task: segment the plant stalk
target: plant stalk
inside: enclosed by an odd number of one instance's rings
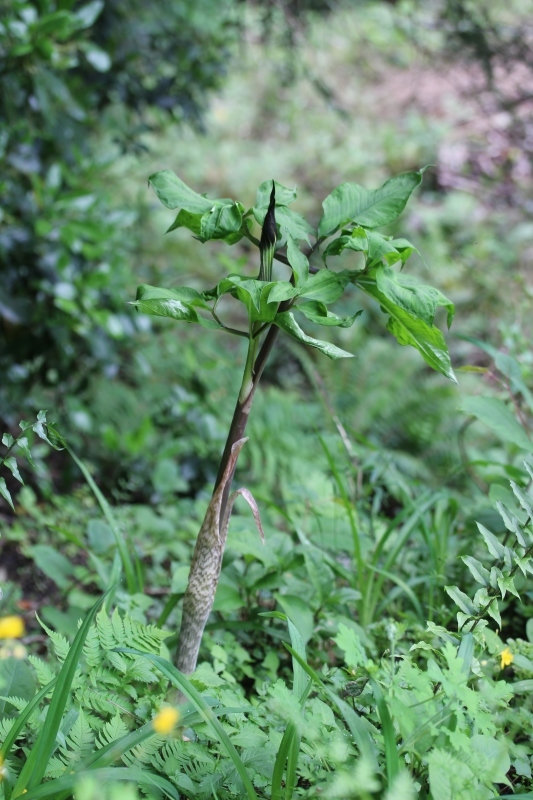
[[[176,667],[185,674],[191,674],[195,669],[203,632],[212,608],[220,574],[229,518],[228,503],[230,489],[240,450],[244,442],[244,436],[254,396],[264,368],[279,331],[277,326],[271,325],[255,360],[257,340],[250,336],[249,345],[242,383],[216,479],[212,498],[196,541],[187,587],[183,600],[183,612],[178,644]]]

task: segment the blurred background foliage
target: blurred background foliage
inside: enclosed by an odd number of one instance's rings
[[[113,0],[2,0],[0,30],[0,145],[2,202],[0,233],[0,415],[4,430],[16,430],[17,422],[44,407],[74,448],[97,467],[98,482],[119,503],[138,552],[152,560],[152,577],[185,556],[181,543],[170,544],[176,523],[187,541],[194,534],[196,508],[207,498],[230,419],[243,353],[238,342],[136,315],[127,305],[140,282],[209,288],[227,271],[258,272],[245,241],[230,250],[224,245],[201,245],[183,230],[163,236],[174,215],[163,210],[145,185],[149,173],[168,167],[197,190],[216,197],[230,196],[252,206],[257,185],[269,177],[298,188],[298,208],[317,222],[323,197],[345,179],[374,187],[393,174],[433,164],[399,226],[418,246],[436,284],[458,305],[449,341],[455,366],[479,370],[459,373],[459,389],[427,369],[418,357],[387,338],[379,309],[354,294],[342,302],[365,311],[352,330],[334,330],[335,342],[357,353],[356,359],[333,363],[281,341],[268,366],[250,425],[250,442],[241,459],[241,474],[268,511],[273,528],[303,519],[320,542],[336,536],[343,550],[349,531],[340,485],[359,506],[371,532],[406,508],[420,491],[445,491],[448,505],[431,519],[436,531],[445,512],[464,533],[472,530],[471,513],[492,515],[487,486],[520,472],[522,448],[459,411],[464,397],[482,391],[513,402],[527,431],[532,410],[524,393],[533,385],[530,260],[533,250],[532,164],[533,160],[531,21],[524,3],[468,0],[345,0],[154,0],[151,4]],[[40,477],[20,494],[21,519],[6,532],[11,541],[48,542],[84,542],[95,508],[88,494],[61,495],[80,481],[75,465],[40,442],[35,451]],[[460,546],[451,544],[447,556],[432,550],[437,576],[443,557],[451,566]],[[423,280],[427,268],[420,259],[413,269]],[[498,351],[512,361],[494,365]],[[423,545],[409,557],[425,560]],[[335,478],[330,460],[343,465]],[[12,523],[6,506],[1,519]],[[85,603],[79,592],[72,605]]]

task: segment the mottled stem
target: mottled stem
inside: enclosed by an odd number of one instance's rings
[[[198,536],[192,560],[188,584],[183,601],[182,621],[178,643],[177,668],[185,674],[190,674],[195,670],[203,631],[212,608],[221,568],[232,504],[229,493],[239,454],[245,441],[244,435],[254,395],[267,360],[279,330],[276,326],[271,325],[251,371],[249,367],[250,354],[255,352],[255,342],[251,340],[243,382],[238,398],[215,484],[214,491]]]

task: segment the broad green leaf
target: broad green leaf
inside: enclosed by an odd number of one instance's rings
[[[336,273],[326,269],[321,269],[317,273],[310,275],[306,282],[301,286],[299,294],[304,297],[324,303],[329,304],[334,302],[341,297],[353,274],[346,271]]]
[[[143,284],[138,287],[136,297],[137,300],[168,299],[176,300],[205,309],[209,309],[209,307],[203,298],[202,294],[193,288],[185,287],[179,287],[172,289],[161,288]]]
[[[397,239],[392,239],[390,243],[400,254],[402,263],[402,267],[406,262],[412,254],[414,252],[424,261],[418,249],[408,240],[403,238]]]
[[[166,231],[167,233],[182,227],[186,228],[192,231],[196,236],[200,236],[201,228],[201,220],[203,215],[200,213],[192,213],[181,209],[178,213],[174,221]]]
[[[297,196],[296,188],[290,189],[274,181],[275,190],[276,206],[287,206],[295,200]],[[257,188],[255,208],[268,208],[272,186],[272,180],[266,180]]]
[[[463,612],[468,615],[474,615],[476,610],[470,598],[456,586],[444,586],[445,590],[452,599]]]
[[[278,206],[276,202],[275,216],[277,224],[280,230],[281,236],[281,240],[288,239],[289,236],[296,240],[305,240],[309,245],[310,241],[310,235],[315,235],[314,230],[304,218],[304,217],[285,206]],[[256,220],[260,225],[263,225],[267,210],[267,207],[258,208],[254,206],[253,213]]]
[[[313,635],[314,627],[314,623],[313,614],[308,602],[297,596],[277,593],[273,595],[287,616],[294,624],[305,645]]]
[[[30,701],[35,694],[36,690],[35,680],[33,674],[26,661],[12,657],[5,657],[0,660],[0,695],[3,697],[15,697]],[[6,700],[0,698],[0,716],[11,716],[14,714],[18,716],[16,709]]]
[[[305,283],[309,276],[309,263],[307,258],[301,251],[296,240],[291,235],[287,235],[287,257],[293,271],[296,287],[300,286]]]
[[[8,503],[13,510],[15,510],[14,507],[11,495],[8,489],[4,478],[0,476],[0,494]]]
[[[401,260],[400,254],[392,244],[389,237],[384,236],[378,232],[368,230],[367,235],[368,240],[367,269],[384,261],[389,265]]]
[[[8,433],[4,433],[2,437],[2,444],[9,448],[10,447],[14,444],[14,437],[12,436]]]
[[[280,302],[291,299],[299,294],[299,290],[288,281],[277,281],[270,285],[272,287],[268,296],[269,302]]]
[[[490,574],[488,570],[477,560],[471,556],[462,556],[461,558],[469,570],[476,581],[481,585],[486,586],[489,584]]]
[[[304,314],[310,321],[323,326],[336,326],[346,328],[352,326],[356,318],[363,312],[360,310],[351,316],[345,317],[340,317],[327,309],[327,307],[324,303],[317,301],[311,301],[306,303],[300,304],[295,307],[296,310]]]
[[[533,444],[522,427],[506,404],[498,398],[477,396],[463,398],[460,408],[466,413],[475,417],[485,424],[504,441],[508,441],[529,452],[533,452]]]
[[[73,569],[73,563],[54,547],[42,544],[31,546],[30,552],[37,567],[61,589],[67,588],[72,581]]]
[[[183,287],[172,290],[145,285],[141,285],[137,291],[137,299],[129,304],[136,307],[140,312],[155,316],[160,316],[191,323],[197,323],[210,330],[223,328],[213,319],[205,318],[196,311],[196,306],[208,310],[210,309],[200,293],[187,287]]]
[[[203,214],[212,210],[215,201],[206,198],[194,191],[179,179],[175,173],[168,169],[152,174],[149,178],[149,183],[154,189],[160,201],[167,207],[171,209],[179,208],[194,214]]]
[[[226,201],[222,204],[216,201],[212,208],[201,217],[200,230],[200,239],[204,241],[223,238],[228,234],[235,233],[240,230],[242,223],[242,218],[243,208],[241,204],[231,201]]]
[[[405,310],[379,290],[375,278],[369,275],[361,275],[353,279],[360,288],[379,302],[383,311],[389,315],[387,327],[401,345],[409,345],[418,350],[426,362],[434,369],[440,372],[452,381],[456,382],[444,336],[438,328],[429,324],[423,319]],[[422,304],[420,312],[424,313],[424,308]]]
[[[357,226],[351,233],[343,231],[341,236],[335,239],[328,245],[323,253],[324,260],[329,256],[340,255],[346,249],[361,252],[368,252],[369,243],[368,242],[367,232],[364,228]]]
[[[492,533],[485,526],[480,523],[476,523],[477,526],[484,539],[490,553],[494,558],[499,559],[503,558],[505,553],[505,548]]]
[[[24,482],[20,475],[15,457],[9,457],[3,461],[4,464],[11,472],[14,477],[22,484],[24,484]]]
[[[424,320],[427,324],[432,325],[438,307],[444,307],[447,311],[447,324],[449,329],[453,320],[455,310],[454,305],[436,288],[418,282],[414,277],[397,272],[389,267],[379,267],[369,272],[370,276],[375,278],[379,290],[390,300],[404,310]]]
[[[396,219],[404,209],[412,191],[421,183],[423,170],[416,172],[408,172],[390,179],[377,190],[368,190],[356,183],[343,183],[332,192],[323,202],[324,214],[319,224],[318,233],[319,237],[329,236],[349,222],[353,222],[368,228],[374,228],[388,224]]]
[[[319,350],[331,358],[334,359],[349,357],[353,357],[353,354],[347,352],[327,342],[315,339],[306,335],[295,320],[293,314],[288,311],[275,315],[274,323],[288,334],[297,340],[315,348]]]

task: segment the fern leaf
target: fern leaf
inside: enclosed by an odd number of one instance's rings
[[[41,659],[33,655],[29,655],[28,659],[32,665],[35,671],[39,685],[43,687],[52,681],[55,677],[55,673],[48,664]]]
[[[45,778],[58,778],[65,774],[66,766],[60,758],[54,756],[48,761],[47,768],[45,774]]]
[[[97,748],[103,747],[115,741],[128,733],[128,729],[121,717],[117,712],[114,717],[103,726],[97,738]]]
[[[111,622],[114,634],[117,644],[124,644],[125,640],[125,636],[124,625],[119,613],[118,608],[115,608],[111,618]]]
[[[105,650],[110,650],[118,644],[115,639],[111,622],[105,610],[102,608],[97,615],[96,620],[98,634],[101,646]]]
[[[57,632],[53,631],[44,624],[36,614],[39,623],[49,637],[52,642],[56,656],[61,663],[63,663],[70,649],[70,644],[66,638]]]
[[[81,709],[66,741],[66,745],[59,747],[64,763],[69,766],[80,761],[92,752],[94,739],[91,727],[85,717],[84,713]]]
[[[100,645],[100,641],[97,628],[93,624],[90,628],[86,638],[83,650],[85,660],[88,666],[92,668],[96,668],[101,664],[103,657],[102,651]]]

